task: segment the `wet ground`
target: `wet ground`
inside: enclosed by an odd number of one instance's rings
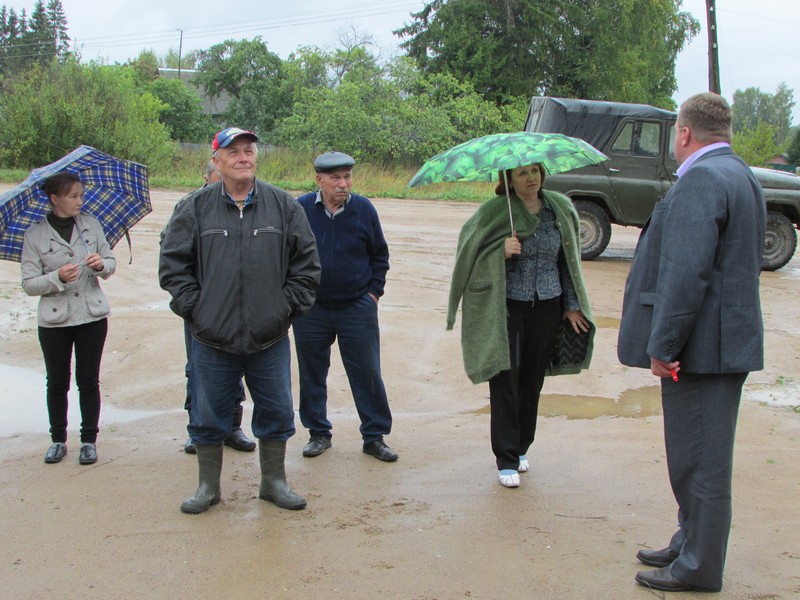
[[[42,458],[49,442],[44,414],[43,371],[35,324],[36,301],[20,292],[18,264],[0,263],[0,403],[4,416],[0,447],[0,598],[211,598],[215,597],[448,599],[455,598],[627,599],[653,597],[633,582],[638,548],[663,546],[674,530],[675,508],[667,483],[657,383],[647,371],[619,366],[615,350],[622,291],[639,230],[615,227],[611,247],[599,260],[583,265],[598,328],[592,369],[575,376],[550,378],[546,383],[531,470],[516,491],[499,487],[488,440],[488,388],[470,384],[463,372],[458,331],[444,331],[448,284],[459,227],[477,207],[471,204],[376,200],[392,256],[386,294],[380,304],[384,375],[395,418],[389,442],[401,455],[397,464],[383,464],[362,453],[357,418],[339,357],[334,354],[329,384],[329,410],[334,426],[333,448],[314,460],[300,456],[307,436],[297,420],[298,434],[289,441],[286,464],[291,485],[309,500],[306,511],[284,511],[258,499],[257,457],[225,448],[221,503],[203,516],[181,515],[177,506],[196,486],[196,459],[181,452],[185,431],[182,327],[156,282],[158,235],[179,195],[155,190],[154,212],[132,231],[133,264],[124,243],[117,246],[118,273],[103,284],[113,308],[102,371],[103,411],[96,466],[77,465],[78,415],[70,415],[70,453],[60,465],[43,465]],[[800,504],[796,502],[799,473],[800,414],[788,407],[800,404],[800,260],[796,257],[784,270],[762,274],[767,368],[748,378],[738,431],[734,483],[734,518],[723,599],[780,599],[800,597]]]

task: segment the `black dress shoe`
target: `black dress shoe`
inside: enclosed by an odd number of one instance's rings
[[[44,458],[44,462],[49,464],[56,463],[60,462],[64,457],[67,453],[67,446],[63,443],[53,443],[48,449]]]
[[[304,457],[314,457],[320,455],[327,449],[332,447],[331,439],[329,437],[321,435],[311,435],[309,441],[303,449],[302,453]]]
[[[679,554],[671,549],[669,546],[660,550],[648,550],[644,549],[637,552],[636,557],[639,561],[647,565],[658,567],[663,567],[668,566],[678,558]]]
[[[79,455],[79,463],[83,465],[93,464],[97,462],[97,457],[96,448],[95,444],[91,443],[84,443],[81,447]]]
[[[640,571],[636,574],[635,579],[639,584],[645,587],[656,590],[673,592],[688,591],[699,589],[676,579],[671,575],[669,565],[655,570],[645,571]]]
[[[398,454],[385,444],[384,440],[378,440],[364,445],[363,448],[364,453],[371,455],[384,462],[395,462],[398,458]]]
[[[254,451],[256,447],[256,443],[248,438],[246,436],[239,426],[231,431],[230,435],[224,440],[224,445],[231,447],[237,451],[248,452]]]
[[[195,446],[192,441],[191,438],[188,438],[185,443],[184,446],[184,452],[188,454],[196,454],[196,450]]]

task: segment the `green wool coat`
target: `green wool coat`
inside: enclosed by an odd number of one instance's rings
[[[462,303],[462,323],[461,340],[464,365],[468,377],[474,383],[486,382],[499,372],[510,368],[510,355],[506,317],[506,287],[504,241],[510,234],[508,204],[505,196],[497,196],[485,202],[463,226],[459,238],[449,297],[447,330],[453,329],[459,304]],[[583,314],[591,323],[592,314],[581,270],[578,216],[569,198],[553,191],[543,190],[543,194],[556,216],[556,225],[561,235],[561,246]],[[590,366],[595,328],[593,322],[588,333],[577,335],[566,319],[562,323],[548,375],[576,373]],[[520,239],[531,236],[540,222],[538,215],[531,214],[517,195],[511,194],[511,209],[517,234]]]

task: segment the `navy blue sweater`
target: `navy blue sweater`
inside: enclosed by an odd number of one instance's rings
[[[386,276],[389,266],[389,252],[376,210],[367,198],[352,194],[343,211],[332,218],[328,217],[323,203],[316,203],[317,193],[313,192],[300,197],[298,201],[305,210],[311,228],[316,238],[322,270],[321,282],[316,291],[316,304],[326,307],[337,307],[347,305],[369,292],[378,297],[383,296]]]

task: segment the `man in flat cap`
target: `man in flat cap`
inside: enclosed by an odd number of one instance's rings
[[[340,152],[326,152],[314,161],[318,191],[300,197],[298,201],[304,210],[317,241],[323,274],[313,308],[292,323],[299,369],[301,422],[310,431],[310,438],[302,453],[307,457],[318,456],[331,447],[332,425],[327,416],[327,380],[332,345],[336,339],[361,423],[360,430],[363,442],[363,452],[385,462],[393,462],[399,457],[383,440],[391,432],[392,418],[380,368],[380,338],[377,304],[384,291],[386,273],[389,268],[389,251],[376,210],[367,198],[351,193],[354,158]]]
[[[288,332],[292,319],[310,309],[320,277],[320,265],[314,238],[303,210],[287,192],[256,179],[257,135],[234,126],[217,133],[212,145],[214,160],[223,180],[192,193],[172,214],[162,242],[159,267],[160,286],[171,294],[170,309],[191,323],[191,371],[192,401],[189,430],[196,449],[199,469],[199,484],[195,494],[180,505],[184,513],[203,513],[221,499],[220,479],[224,440],[229,436],[235,407],[232,401],[243,373],[254,404],[252,431],[258,439],[261,474],[259,497],[286,509],[303,509],[307,501],[288,487],[284,467],[286,442],[295,432],[290,373],[290,349]]]

